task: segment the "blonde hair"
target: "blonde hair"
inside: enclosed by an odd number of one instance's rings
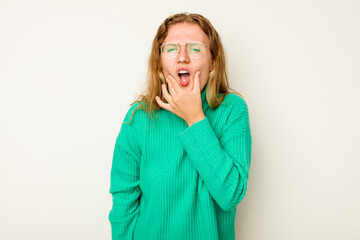
[[[242,97],[242,95],[229,87],[226,62],[224,49],[219,35],[208,19],[199,14],[180,13],[168,17],[159,27],[152,44],[152,48],[148,64],[148,69],[145,94],[137,96],[137,98],[131,105],[131,106],[137,102],[139,102],[139,106],[136,107],[133,112],[130,119],[130,126],[135,111],[141,109],[148,113],[149,116],[152,120],[156,111],[155,119],[156,121],[159,109],[161,109],[155,98],[156,96],[160,96],[161,100],[166,103],[165,99],[162,95],[162,84],[166,83],[161,64],[160,47],[167,36],[170,27],[176,24],[185,22],[188,23],[197,24],[209,38],[210,49],[213,63],[213,69],[209,74],[206,86],[206,98],[210,107],[215,110],[222,102],[225,96],[231,92],[229,90]]]

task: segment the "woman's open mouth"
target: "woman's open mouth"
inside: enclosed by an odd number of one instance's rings
[[[186,70],[180,70],[178,71],[179,83],[183,86],[187,86],[189,84],[190,80],[190,73]]]

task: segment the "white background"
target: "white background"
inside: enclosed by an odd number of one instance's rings
[[[152,40],[161,22],[170,15],[184,11],[200,13],[209,19],[222,37],[229,63],[230,86],[243,94],[248,104],[253,141],[253,154],[247,195],[237,208],[236,227],[236,239],[247,240],[360,239],[359,223],[360,207],[359,169],[360,152],[359,75],[360,59],[360,3],[356,1],[324,0],[222,1],[125,1],[38,1],[0,0],[0,239],[56,240],[61,239],[110,239],[110,225],[107,218],[111,207],[111,196],[109,192],[111,163],[115,140],[129,105],[143,89]]]

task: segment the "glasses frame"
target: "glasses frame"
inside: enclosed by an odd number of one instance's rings
[[[203,43],[195,41],[191,41],[193,42],[182,43],[172,42],[167,42],[163,43],[160,47],[160,51],[164,58],[168,59],[172,59],[176,58],[179,54],[182,46],[186,46],[186,51],[190,58],[193,59],[198,59],[202,57],[203,55],[198,58],[192,58],[188,51],[188,45],[192,43],[196,43],[201,45],[206,48],[209,48],[209,50],[211,50],[210,47],[206,45]],[[163,48],[166,44],[170,44],[169,43],[177,44],[179,46],[179,50],[176,55],[173,56],[175,57],[170,57],[170,58],[165,56],[163,52]]]

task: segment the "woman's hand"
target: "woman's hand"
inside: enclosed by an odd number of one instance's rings
[[[192,86],[191,91],[187,91],[182,89],[177,82],[170,74],[166,80],[169,86],[170,95],[167,90],[165,84],[162,84],[162,90],[164,98],[167,100],[168,104],[164,103],[157,95],[156,100],[159,105],[163,108],[175,114],[185,120],[188,125],[189,126],[205,118],[202,107],[200,87],[200,79],[199,77],[200,73],[199,71],[195,74]]]

